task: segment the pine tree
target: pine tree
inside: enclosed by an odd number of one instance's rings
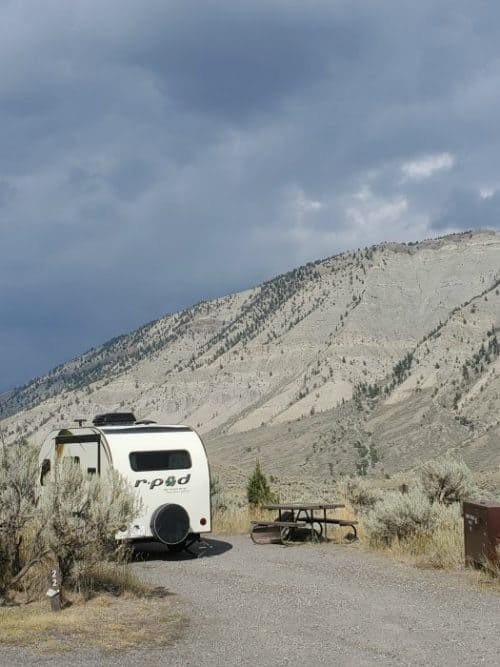
[[[249,477],[247,485],[247,496],[249,504],[255,506],[263,504],[267,502],[271,502],[275,499],[272,493],[266,476],[263,472],[260,465],[260,462],[257,458],[255,468],[251,476]]]

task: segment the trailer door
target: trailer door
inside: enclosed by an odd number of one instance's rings
[[[56,460],[70,459],[81,467],[83,471],[89,474],[101,474],[101,438],[99,434],[83,434],[81,435],[62,435],[56,436],[55,442],[56,450]]]

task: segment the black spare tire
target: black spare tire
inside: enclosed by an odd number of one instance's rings
[[[167,545],[173,545],[182,544],[186,539],[189,533],[190,523],[188,512],[182,506],[175,504],[166,504],[157,508],[153,514],[151,521],[151,529],[154,536],[160,541]]]

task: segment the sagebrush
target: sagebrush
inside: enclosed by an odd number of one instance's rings
[[[56,465],[41,495],[39,505],[39,517],[44,525],[43,536],[49,550],[59,567],[64,581],[80,592],[88,591],[93,580],[92,573],[101,561],[122,559],[127,556],[122,543],[117,543],[115,536],[118,531],[129,524],[138,513],[138,506],[136,497],[129,485],[115,470],[110,470],[102,477],[94,475],[90,477],[84,473],[79,465],[64,460]]]
[[[2,444],[0,451],[0,599],[4,598],[9,590],[37,564],[47,555],[47,548],[41,536],[43,525],[37,521],[36,496],[35,482],[38,468],[36,452],[23,440],[9,447]]]
[[[377,502],[381,500],[383,494],[381,490],[373,486],[371,482],[362,477],[357,476],[343,478],[337,485],[337,492],[348,500],[350,504],[356,512],[365,512],[374,506]]]
[[[450,504],[472,499],[481,493],[474,480],[472,472],[464,462],[453,458],[449,453],[433,460],[428,461],[421,466],[418,472],[420,484],[431,502],[437,502],[445,504]]]
[[[432,506],[427,496],[420,487],[416,487],[404,494],[394,491],[386,492],[381,500],[375,504],[371,511],[367,513],[364,522],[366,532],[371,541],[380,541],[388,543],[395,538],[404,539],[409,537],[420,531],[426,531],[430,529],[433,521]]]
[[[60,568],[64,586],[84,593],[91,590],[101,562],[123,560],[127,555],[124,549],[114,538],[118,530],[129,524],[139,512],[139,506],[134,491],[116,471],[111,471],[103,477],[88,475],[67,458],[55,465],[45,480],[41,493],[37,496],[38,461],[36,453],[25,441],[0,448],[0,599],[4,599],[29,575],[31,570],[42,563],[56,565]]]

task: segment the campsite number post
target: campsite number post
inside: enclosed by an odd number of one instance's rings
[[[60,571],[58,567],[55,567],[50,570],[49,577],[49,588],[46,594],[50,600],[51,606],[52,611],[61,611],[61,576]]]

